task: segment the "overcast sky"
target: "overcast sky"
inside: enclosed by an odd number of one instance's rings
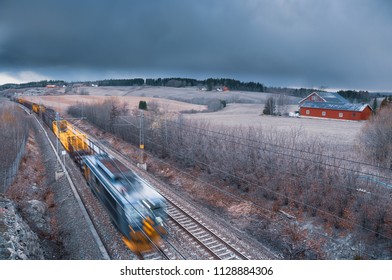
[[[68,81],[92,80],[105,78],[148,77],[185,77],[203,79],[210,77],[225,77],[248,81],[257,81],[269,86],[326,87],[332,88],[378,90],[383,91],[392,90],[392,1],[388,0],[191,0],[17,0],[0,0],[0,84],[45,79],[62,79]]]

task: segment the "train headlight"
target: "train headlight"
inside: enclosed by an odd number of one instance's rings
[[[155,219],[157,223],[158,224],[162,226],[163,226],[163,219],[160,217],[156,217],[156,219]]]

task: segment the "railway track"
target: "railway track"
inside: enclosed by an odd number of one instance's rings
[[[34,117],[42,129],[58,159],[59,165],[61,165],[62,170],[66,170],[65,173],[72,189],[75,197],[78,202],[79,206],[82,210],[89,225],[90,230],[94,236],[97,244],[100,248],[101,254],[102,252],[103,259],[111,259],[109,252],[106,248],[105,242],[101,239],[99,234],[95,227],[94,219],[91,216],[89,211],[80,195],[78,189],[73,185],[73,181],[69,174],[72,171],[68,169],[68,167],[64,166],[62,162],[56,152],[53,141],[42,124],[38,120],[35,116]],[[175,254],[172,249],[170,251],[171,243],[166,244],[162,244],[158,245],[157,244],[153,244],[155,250],[151,252],[139,254],[138,257],[139,259],[148,260],[164,260],[177,259],[181,258],[185,259],[181,254],[177,252],[174,247]],[[94,151],[98,153],[105,152],[107,151],[101,146],[94,146],[93,143],[89,143]]]
[[[176,247],[173,243],[168,240],[165,240],[165,242],[160,242],[162,243],[158,244],[153,243],[154,250],[150,252],[145,252],[138,255],[139,258],[145,260],[178,260],[180,259],[185,260],[186,258]]]
[[[176,235],[181,234],[189,241],[187,242],[201,251],[204,259],[240,260],[244,260],[252,258],[239,249],[227,239],[218,235],[220,234],[208,227],[202,219],[185,208],[178,205],[175,200],[169,193],[162,188],[157,188],[157,190],[168,202],[168,213],[169,219],[168,223],[172,228],[176,230]],[[152,253],[143,254],[142,259],[174,259],[178,259],[178,257],[185,259],[184,255],[172,244],[166,240],[166,245],[161,245]],[[101,142],[101,149],[115,157],[126,166],[140,174],[141,170],[134,166],[136,165],[123,155],[111,147],[106,144]],[[83,131],[93,142],[98,143],[99,141],[89,134]],[[162,182],[154,185],[162,184]]]
[[[139,256],[141,259],[148,260],[171,260],[186,259],[175,247],[171,242],[167,241],[165,242],[164,242],[158,246],[156,244],[155,249],[155,250],[151,252],[147,252],[143,253]]]
[[[183,231],[190,237],[189,241],[198,247],[203,253],[205,259],[230,260],[245,260],[250,258],[234,246],[230,244],[230,241],[226,240],[218,235],[203,222],[194,217],[185,210],[174,204],[170,203],[168,207],[169,223],[173,228],[178,228],[179,231]]]
[[[109,252],[110,251],[106,249],[106,245],[100,237],[98,231],[96,230],[94,220],[84,202],[82,198],[81,200],[80,194],[77,188],[71,185],[72,190],[73,189],[75,197],[79,202],[79,206],[84,209],[83,212],[85,212],[86,218],[90,220],[90,229],[93,233],[96,239],[97,244],[99,245],[104,259],[111,259]],[[148,260],[163,260],[178,259],[178,256],[182,257],[181,254],[175,254],[170,250],[170,246],[164,244],[156,245],[158,244],[153,244],[155,250],[151,252],[143,253],[137,255],[139,259]],[[99,146],[94,146],[94,143],[89,143],[92,149],[97,153],[107,152],[103,147]],[[73,171],[64,166],[59,158],[59,163],[62,167],[62,170],[66,170],[66,175]],[[52,148],[54,148],[53,143],[48,134],[45,133],[47,137],[51,144]],[[72,178],[69,178],[71,184],[73,182]],[[40,124],[42,129],[44,129],[42,125]]]
[[[49,142],[53,150],[56,155],[58,162],[65,174],[67,178],[72,190],[76,200],[78,201],[79,206],[84,214],[86,220],[89,225],[89,228],[92,233],[104,259],[111,259],[109,252],[106,247],[106,245],[100,236],[97,230],[95,225],[94,220],[80,195],[78,188],[75,187],[72,179],[69,175],[72,171],[67,168],[63,163],[57,154],[54,145],[53,141],[47,132],[47,131],[35,115],[33,115],[35,119],[40,126],[45,135]],[[176,249],[174,245],[169,242],[165,242],[164,244],[153,244],[154,250],[150,252],[142,253],[138,255],[139,259],[148,260],[159,260],[182,259],[186,258]],[[98,142],[92,142],[90,141],[89,145],[92,150],[97,153],[107,152],[106,147],[105,148],[100,145],[94,145]],[[90,134],[90,140],[92,137]]]

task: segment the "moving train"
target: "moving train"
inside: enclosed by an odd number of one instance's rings
[[[84,174],[92,191],[100,200],[107,210],[114,224],[123,235],[123,240],[132,251],[137,252],[142,252],[151,250],[152,243],[156,244],[160,242],[161,236],[166,235],[164,220],[166,219],[165,202],[164,198],[136,174],[130,170],[115,158],[111,158],[107,155],[93,155],[82,157],[85,164]]]
[[[116,159],[111,157],[107,153],[97,152],[94,148],[94,144],[85,134],[81,132],[66,120],[60,119],[55,111],[42,105],[36,104],[19,97],[16,101],[38,114],[51,129],[58,138],[64,147],[79,165],[93,194],[98,198],[107,211],[113,223],[122,235],[123,242],[134,252],[139,253],[152,250],[154,244],[159,244],[166,235],[165,222],[167,217],[166,212],[166,203],[164,198],[148,183]]]

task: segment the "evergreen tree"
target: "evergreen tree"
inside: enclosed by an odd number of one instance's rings
[[[145,101],[139,101],[139,109],[143,110],[147,110],[147,102]]]
[[[378,106],[377,102],[377,98],[374,98],[374,100],[372,106],[374,114],[376,113]]]

